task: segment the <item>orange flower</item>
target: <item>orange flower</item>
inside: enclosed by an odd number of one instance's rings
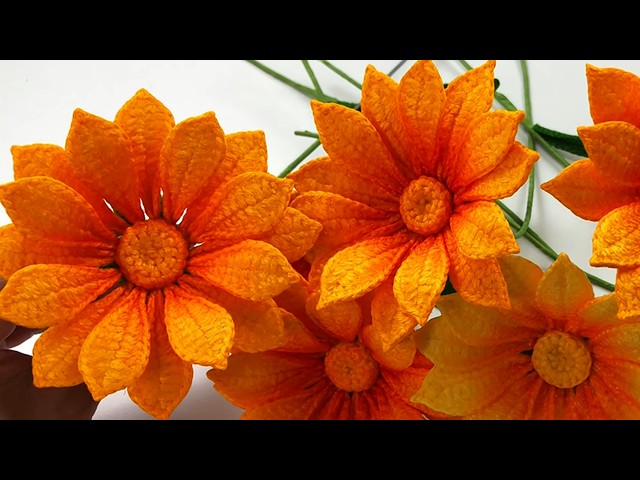
[[[539,267],[522,257],[512,256],[501,259],[512,305],[510,310],[469,304],[456,294],[443,297],[437,302],[442,315],[432,319],[417,334],[416,345],[434,364],[413,400],[421,402],[437,411],[462,419],[640,419],[640,317],[619,320],[616,315],[617,306],[614,293],[595,299],[591,284],[585,274],[572,263],[566,254],[561,254],[544,274]]]
[[[76,109],[64,148],[41,144],[13,147],[15,181],[0,186],[0,199],[13,223],[0,229],[0,275],[9,280],[0,294],[0,317],[29,328],[47,329],[36,341],[33,352],[34,383],[40,387],[65,387],[85,382],[96,400],[126,387],[133,401],[156,418],[168,418],[190,389],[194,364],[225,368],[230,349],[260,351],[279,345],[285,340],[283,319],[273,299],[300,277],[290,264],[304,255],[316,239],[321,226],[288,206],[293,183],[267,174],[265,138],[259,130],[225,135],[212,111],[176,124],[170,111],[143,88],[125,103],[112,122]]]
[[[371,66],[366,69],[362,93],[362,113],[336,104],[311,103],[320,139],[328,156],[313,160],[291,175],[299,195],[291,202],[293,206],[324,226],[317,244],[308,258],[338,247],[337,253],[327,261],[321,278],[320,309],[338,302],[361,297],[391,278],[393,294],[405,315],[400,319],[387,319],[384,326],[373,322],[387,348],[407,335],[418,325],[426,322],[449,277],[455,289],[465,298],[482,304],[508,306],[508,297],[497,259],[505,255],[519,252],[519,247],[502,212],[494,200],[510,196],[523,185],[539,155],[515,140],[519,124],[524,118],[524,112],[491,111],[494,95],[494,60],[455,78],[445,89],[438,71],[431,61],[418,61],[397,83]]]
[[[576,215],[584,219],[598,222],[593,235],[591,265],[596,266],[617,268],[616,293],[619,306],[619,315],[624,318],[640,315],[640,260],[637,260],[640,249],[640,237],[637,226],[640,221],[640,78],[634,74],[615,68],[599,68],[587,64],[586,69],[590,110],[594,125],[580,127],[576,130],[584,145],[588,158],[578,160],[567,167],[553,179],[541,185],[542,189],[548,192]]]
[[[275,299],[282,308],[288,339],[287,343],[270,351],[255,353],[232,353],[227,370],[211,369],[207,374],[218,392],[233,404],[245,410],[241,419],[284,420],[320,419],[333,420],[347,419],[364,420],[386,419],[407,420],[422,420],[430,410],[408,399],[417,390],[431,365],[416,349],[412,338],[407,338],[391,349],[384,351],[380,340],[372,329],[369,315],[371,296],[334,305],[320,317],[313,307],[307,284],[302,278],[300,283],[292,287]]]

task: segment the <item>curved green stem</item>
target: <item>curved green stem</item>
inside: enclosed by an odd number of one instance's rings
[[[533,165],[529,176],[526,208],[525,217],[521,227],[514,234],[515,238],[521,238],[526,232],[529,227],[532,215],[534,194],[535,190],[535,165]],[[528,71],[526,61],[522,60],[521,59],[520,64],[523,77],[523,86],[525,102],[525,113],[527,118],[532,122],[532,107],[530,95],[530,89],[528,77]],[[532,135],[529,135],[529,146],[531,149],[535,149],[535,140]]]

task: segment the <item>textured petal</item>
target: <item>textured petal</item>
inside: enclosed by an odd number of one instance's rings
[[[280,179],[270,174],[261,172],[247,172],[234,178],[220,187],[212,197],[201,215],[186,227],[192,239],[199,242],[211,239],[239,240],[263,234],[272,229],[281,218],[289,203],[293,185],[291,180]]]
[[[203,191],[225,157],[225,135],[213,112],[208,112],[199,116],[186,119],[175,126],[166,139],[160,153],[160,182],[163,193],[163,210],[165,217],[174,222],[181,218],[184,212]]]
[[[298,281],[299,275],[293,268],[281,252],[271,245],[264,242],[253,240],[246,240],[237,244],[216,251],[195,256],[190,259],[187,268],[189,272],[200,276],[216,286],[232,294],[248,300],[260,301],[269,299],[277,295],[294,283]]]
[[[63,387],[77,385],[84,381],[78,367],[78,361],[82,345],[91,331],[105,316],[110,310],[122,300],[123,289],[116,289],[114,292],[89,304],[75,316],[64,319],[45,330],[37,339],[33,348],[33,375],[34,385],[38,387]]]
[[[11,151],[13,162],[14,179],[17,180],[21,178],[33,176],[50,176],[52,161],[56,156],[60,156],[64,157],[66,154],[63,148],[59,146],[48,144],[33,144],[22,146],[12,146]]]
[[[131,223],[142,220],[144,216],[141,210],[131,144],[125,132],[116,124],[77,108],[74,112],[70,129],[66,142],[65,149],[68,153],[68,162],[77,178],[105,199],[111,206]]]
[[[586,72],[591,117],[596,124],[609,121],[618,120],[628,122],[640,128],[640,108],[637,103],[637,99],[640,98],[640,79],[635,74],[616,68],[599,68],[587,63]]]
[[[484,407],[465,417],[465,419],[474,420],[521,420],[526,419],[528,403],[522,399],[530,398],[537,384],[538,377],[534,375],[522,376],[512,383],[508,389],[494,401],[489,403]]]
[[[516,140],[504,158],[498,165],[486,174],[463,188],[454,197],[455,204],[459,204],[481,200],[492,200],[510,197],[522,187],[531,173],[533,166],[540,156],[539,152],[526,148]]]
[[[478,260],[470,258],[462,254],[449,230],[445,230],[445,242],[449,256],[450,262],[449,279],[455,289],[465,300],[487,306],[509,308],[509,300],[506,282],[497,259]]]
[[[634,362],[630,362],[626,360],[608,360],[605,369],[605,365],[600,365],[599,374],[601,377],[605,378],[607,383],[615,389],[623,392],[636,402],[640,402],[640,363]]]
[[[302,193],[317,191],[330,192],[380,210],[387,211],[398,211],[398,198],[373,184],[370,180],[359,175],[358,171],[354,171],[334,166],[333,160],[328,157],[322,157],[310,161],[291,174],[286,178],[293,179],[297,192]]]
[[[514,321],[531,328],[543,330],[548,327],[546,318],[538,313],[535,302],[535,297],[538,285],[543,275],[542,269],[537,265],[531,261],[523,257],[516,255],[509,255],[499,259],[500,266],[508,288],[509,300],[511,305],[510,314]]]
[[[590,344],[592,348],[593,355],[599,358],[617,359],[623,361],[630,361],[640,363],[640,323],[636,321],[612,326],[590,340]]]
[[[607,267],[631,267],[640,265],[640,260],[636,257],[640,247],[640,203],[636,202],[616,209],[604,216],[596,225],[592,239],[593,249],[590,264],[594,266]]]
[[[314,335],[306,328],[305,324],[294,315],[286,310],[282,309],[281,314],[284,322],[284,326],[287,340],[285,344],[277,348],[278,351],[296,353],[325,353],[331,348],[331,344],[320,339]]]
[[[372,335],[380,341],[383,351],[388,351],[393,347],[397,345],[410,335],[418,324],[416,317],[403,310],[399,305],[393,293],[393,279],[389,278],[375,289],[371,303]]]
[[[312,99],[311,105],[317,129],[322,146],[334,163],[334,168],[357,172],[369,181],[375,189],[384,191],[391,195],[400,196],[405,181],[380,136],[368,119],[360,112],[337,104],[320,102]]]
[[[486,113],[479,117],[470,125],[464,142],[462,142],[457,152],[450,152],[449,164],[454,164],[448,183],[454,191],[466,186],[487,174],[498,166],[509,152],[515,140],[519,125],[524,118],[524,112],[518,111],[495,110]]]
[[[157,218],[160,212],[159,165],[160,152],[164,142],[175,124],[174,116],[166,107],[145,89],[139,89],[131,99],[126,102],[116,114],[115,123],[120,126],[130,139],[133,152],[132,158],[140,190],[140,195],[145,207],[146,213],[153,218]]]
[[[95,245],[95,248],[109,248],[116,240],[115,235],[104,226],[94,210],[81,195],[63,183],[50,177],[39,176],[23,178],[0,186],[0,199],[8,215],[21,233],[30,238],[42,238],[46,240],[60,240],[78,242],[85,242]]]
[[[393,347],[385,350],[381,338],[373,328],[371,324],[364,326],[362,330],[362,339],[365,344],[376,361],[386,368],[394,370],[402,370],[410,367],[413,363],[416,352],[416,345],[413,338],[409,337],[406,338]]]
[[[145,307],[145,292],[135,288],[111,310],[104,317],[90,332],[80,350],[78,361],[78,367],[93,397],[97,401],[112,393],[132,385],[144,370],[149,359],[150,345],[150,326]]]
[[[450,219],[450,227],[460,252],[467,257],[479,260],[483,260],[519,253],[520,248],[508,223],[501,209],[495,202],[482,201],[457,206]]]
[[[578,132],[591,161],[596,165],[602,174],[619,184],[633,187],[637,187],[640,180],[640,128],[624,122],[611,121],[591,126],[579,127]]]
[[[640,315],[640,267],[634,267],[632,268],[619,268],[616,273],[615,292],[616,297],[619,307],[618,312],[618,316],[624,319]]]
[[[594,299],[586,303],[579,313],[580,321],[579,326],[579,330],[582,335],[591,338],[597,335],[607,328],[619,324],[620,321],[617,316],[618,310],[618,305],[615,292]]]
[[[376,287],[390,275],[401,262],[405,254],[411,247],[413,242],[407,234],[397,234],[392,236],[375,238],[363,241],[347,247],[341,250],[328,260],[324,267],[321,278],[321,294],[318,304],[319,309],[336,302],[358,298]]]
[[[169,341],[164,320],[164,313],[163,296],[160,291],[154,291],[149,297],[147,305],[147,314],[151,322],[150,352],[149,360],[145,369],[138,379],[128,389],[128,395],[141,409],[159,419],[168,419],[187,394],[191,386],[193,377],[193,366],[179,357],[173,349]]]
[[[614,380],[618,367],[618,363],[598,365],[594,368],[590,377],[589,381],[594,391],[594,402],[604,413],[607,419],[612,420],[637,420],[640,416],[640,404],[626,389],[624,385],[624,379],[622,382]],[[632,370],[637,370],[637,365],[630,366]],[[623,363],[620,370],[626,370]],[[624,373],[630,373],[625,371],[621,376],[624,377]],[[614,378],[610,377],[614,374]]]
[[[593,288],[585,273],[573,264],[566,253],[561,253],[544,274],[538,286],[535,297],[537,306],[541,313],[551,319],[556,327],[561,327],[573,317],[575,317],[585,304],[594,298]]]
[[[442,235],[435,235],[426,239],[414,247],[403,261],[395,274],[393,286],[393,293],[400,307],[408,313],[414,316],[420,325],[424,325],[432,311],[438,298],[445,286],[449,270],[449,259]]]
[[[225,368],[234,338],[234,325],[231,315],[222,307],[193,292],[176,287],[165,288],[165,323],[169,341],[178,356],[187,362],[219,368]]]
[[[75,316],[89,304],[107,291],[119,280],[120,276],[116,270],[112,269],[105,270],[87,267],[60,265],[32,265],[19,270],[8,279],[7,283],[0,293],[0,317],[18,325],[36,329],[45,328]]]
[[[444,106],[445,98],[443,81],[433,61],[417,61],[404,75],[399,83],[398,94],[398,105],[401,121],[405,128],[407,137],[412,150],[413,169],[417,177],[426,174],[435,175],[437,139],[437,131]]]
[[[433,412],[420,403],[412,402],[411,398],[418,390],[422,384],[425,377],[429,371],[434,365],[417,351],[412,365],[406,368],[396,370],[385,368],[381,369],[382,382],[387,391],[393,392],[393,395],[400,399],[408,405],[415,409],[432,414]]]
[[[396,396],[393,391],[387,388],[384,382],[378,382],[373,388],[365,391],[356,393],[352,400],[353,402],[354,420],[423,420],[424,418],[419,410],[409,405],[407,401]]]
[[[274,246],[281,251],[290,263],[300,260],[311,248],[316,242],[322,229],[322,224],[308,217],[295,208],[287,207],[282,215],[271,230],[258,237],[258,239]]]
[[[590,159],[582,159],[575,162],[562,170],[556,177],[540,185],[540,188],[550,194],[577,216],[586,220],[597,221],[613,210],[627,204],[640,201],[640,189],[629,186],[623,186],[602,174],[597,166]]]
[[[309,296],[306,302],[306,309],[308,314],[314,323],[330,334],[331,336],[344,342],[352,342],[358,334],[362,326],[363,317],[361,308],[357,302],[352,300],[337,302],[320,309],[317,306],[320,295],[320,291],[313,291]]]

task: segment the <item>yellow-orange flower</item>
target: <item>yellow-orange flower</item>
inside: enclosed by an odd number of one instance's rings
[[[544,274],[539,267],[522,257],[512,256],[501,259],[509,290],[511,309],[503,309],[470,304],[456,294],[444,296],[437,302],[442,315],[432,319],[416,334],[416,345],[434,365],[425,378],[423,385],[413,399],[454,418],[473,419],[640,419],[640,317],[618,320],[615,294],[594,298],[593,289],[585,274],[563,252]]]
[[[291,175],[299,195],[291,202],[293,206],[323,225],[323,230],[309,258],[337,248],[337,253],[327,261],[322,276],[318,308],[361,297],[390,279],[393,294],[404,314],[396,319],[386,319],[384,326],[373,321],[386,346],[392,345],[426,322],[449,277],[453,286],[466,299],[487,305],[509,305],[506,287],[497,258],[519,252],[519,247],[502,212],[494,200],[510,196],[523,185],[539,155],[514,139],[525,114],[520,111],[493,111],[495,61],[490,61],[454,79],[446,88],[432,61],[419,61],[397,82],[370,66],[366,69],[362,92],[361,112],[335,104],[311,103],[320,139],[328,156],[313,160]]]
[[[412,338],[407,338],[386,352],[371,326],[370,311],[371,295],[334,305],[320,317],[313,307],[307,283],[301,278],[300,283],[291,287],[275,299],[282,309],[288,338],[287,343],[270,351],[254,353],[237,352],[232,354],[226,370],[211,369],[208,374],[218,392],[233,404],[244,409],[241,419],[284,420],[374,420],[378,419],[413,420],[425,419],[430,410],[422,405],[410,402],[410,397],[418,388],[431,365],[416,348]]]
[[[15,181],[0,186],[0,200],[13,223],[0,228],[0,275],[9,280],[0,294],[0,317],[19,325],[46,330],[36,341],[33,352],[33,382],[40,387],[65,387],[85,382],[96,401],[125,387],[134,402],[156,418],[168,418],[190,389],[194,364],[225,368],[230,350],[261,351],[281,344],[286,339],[281,314],[273,299],[300,277],[290,263],[302,257],[317,238],[321,226],[289,206],[293,182],[268,175],[265,134],[257,130],[225,135],[212,111],[175,124],[171,111],[143,88],[124,104],[112,122],[76,108],[65,147],[43,144],[12,147]]]
[[[586,72],[590,110],[594,125],[578,127],[577,132],[584,145],[588,158],[578,160],[567,167],[553,179],[542,184],[541,188],[552,195],[575,214],[584,219],[598,222],[593,235],[591,265],[617,268],[616,291],[620,316],[625,318],[640,315],[640,238],[638,227],[640,223],[640,77],[620,69],[612,68],[603,68],[587,65]]]

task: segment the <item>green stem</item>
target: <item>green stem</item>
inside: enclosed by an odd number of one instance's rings
[[[355,86],[357,88],[361,90],[363,86],[344,72],[329,62],[325,60],[320,60],[321,63],[337,74],[348,82]]]
[[[312,69],[308,61],[309,60],[302,60],[303,65],[318,94],[320,95],[324,95],[324,94],[315,74]]]
[[[284,178],[290,173],[297,168],[300,163],[301,163],[322,144],[319,140],[317,140],[298,157],[285,168],[278,176],[280,178]]]
[[[305,137],[318,139],[319,137],[320,136],[316,133],[308,131],[304,130],[306,131],[295,131],[294,133],[295,135]]]
[[[516,239],[521,238],[526,232],[529,227],[532,215],[534,194],[535,190],[535,165],[533,165],[529,176],[526,210],[524,220],[520,229],[516,231],[514,235]],[[523,77],[523,86],[525,102],[525,112],[526,116],[532,123],[532,107],[530,95],[530,89],[527,66],[525,61],[521,59],[520,64]],[[529,135],[529,146],[531,149],[535,149],[535,140],[532,135]]]

